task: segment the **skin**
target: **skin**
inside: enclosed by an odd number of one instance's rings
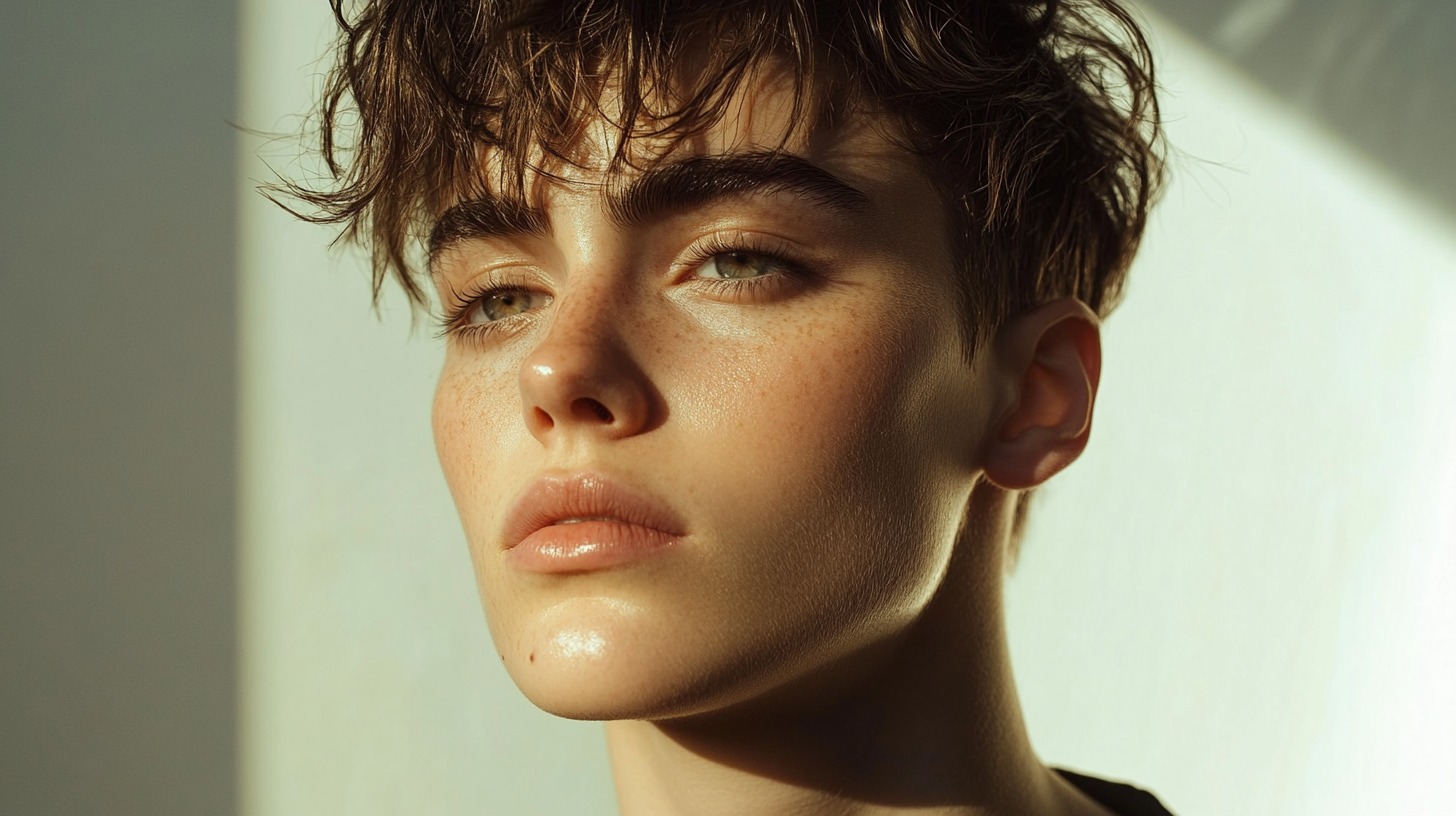
[[[443,298],[467,301],[487,285],[507,285],[514,307],[469,308],[450,335],[433,408],[439,458],[463,521],[494,642],[512,678],[535,704],[560,716],[606,720],[622,814],[1102,813],[1042,765],[1030,749],[1010,675],[1002,623],[1000,582],[1013,490],[1036,486],[1076,458],[1087,438],[1099,364],[1096,318],[1076,300],[1053,302],[1006,324],[993,344],[969,359],[962,342],[941,200],[918,161],[889,138],[884,120],[863,114],[832,128],[792,134],[784,147],[865,193],[867,206],[850,214],[791,193],[755,193],[624,226],[609,217],[602,198],[617,181],[602,170],[618,136],[601,122],[579,148],[586,168],[569,168],[563,181],[536,180],[528,195],[550,224],[547,234],[468,239],[441,251],[432,268]],[[617,569],[546,577],[513,569],[501,549],[509,503],[541,473],[605,472],[669,504],[685,521],[687,536],[670,551]],[[768,73],[741,94],[730,117],[661,161],[773,149],[787,132],[790,98],[782,80]],[[736,260],[701,252],[709,239],[756,253]],[[725,268],[754,276],[746,286],[716,279]],[[793,266],[766,256],[783,250]]]

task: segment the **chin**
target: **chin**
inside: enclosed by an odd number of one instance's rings
[[[662,616],[650,614],[642,606],[614,598],[584,597],[561,601],[525,620],[515,620],[493,630],[507,670],[519,689],[533,704],[552,715],[579,720],[651,719],[670,715],[693,697],[690,666],[696,662],[673,647],[681,646],[683,637],[663,626]]]
[[[654,654],[658,649],[641,650],[638,645],[615,641],[610,634],[600,631],[562,632],[559,640],[565,648],[536,649],[534,656],[507,658],[507,669],[521,692],[537,707],[553,715],[574,720],[654,720],[675,718],[711,707],[712,694],[701,681],[703,675],[680,663],[673,667],[670,655]],[[597,651],[593,655],[583,654],[582,646]]]
[[[610,672],[590,678],[565,677],[549,670],[517,679],[517,685],[530,702],[545,712],[561,718],[584,721],[657,720],[673,719],[692,713],[693,695],[675,692],[653,678],[617,676]]]
[[[522,693],[537,707],[556,716],[578,720],[680,720],[737,710],[745,713],[775,699],[782,690],[793,696],[807,690],[793,688],[807,684],[811,700],[844,679],[842,647],[857,638],[829,637],[822,626],[740,631],[737,637],[722,629],[708,636],[691,616],[662,614],[664,610],[612,598],[594,597],[565,600],[523,622],[494,633],[508,672]]]

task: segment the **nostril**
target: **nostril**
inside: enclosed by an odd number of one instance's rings
[[[610,410],[600,402],[594,399],[582,397],[573,402],[573,411],[579,416],[584,418],[592,416],[604,423],[611,423],[614,418]]]
[[[537,422],[544,429],[551,429],[554,425],[554,421],[550,414],[537,406],[534,411]]]

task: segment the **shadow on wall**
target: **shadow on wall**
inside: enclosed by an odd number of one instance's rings
[[[0,27],[0,814],[145,814],[149,816],[228,816],[236,812],[236,470],[236,153],[234,134],[238,13],[233,3],[80,0],[72,3],[8,3]]]
[[[1450,46],[1456,42],[1456,4],[1446,0],[1144,0],[1145,4],[1164,15],[1298,109],[1313,116],[1388,169],[1396,177],[1439,205],[1449,218],[1456,219],[1456,72],[1450,65]]]

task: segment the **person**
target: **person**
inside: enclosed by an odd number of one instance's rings
[[[1136,21],[1113,0],[787,0],[706,4],[640,0],[368,0],[351,14],[333,0],[342,35],[318,118],[330,184],[285,183],[286,206],[372,248],[375,295],[392,276],[422,308],[437,294],[445,356],[432,411],[439,458],[464,527],[495,648],[520,691],[548,713],[604,722],[622,814],[1166,814],[1150,793],[1043,765],[1031,747],[1009,668],[1001,580],[1012,561],[1031,492],[1076,459],[1088,441],[1100,369],[1099,321],[1113,309],[1164,172],[1152,61]]]

